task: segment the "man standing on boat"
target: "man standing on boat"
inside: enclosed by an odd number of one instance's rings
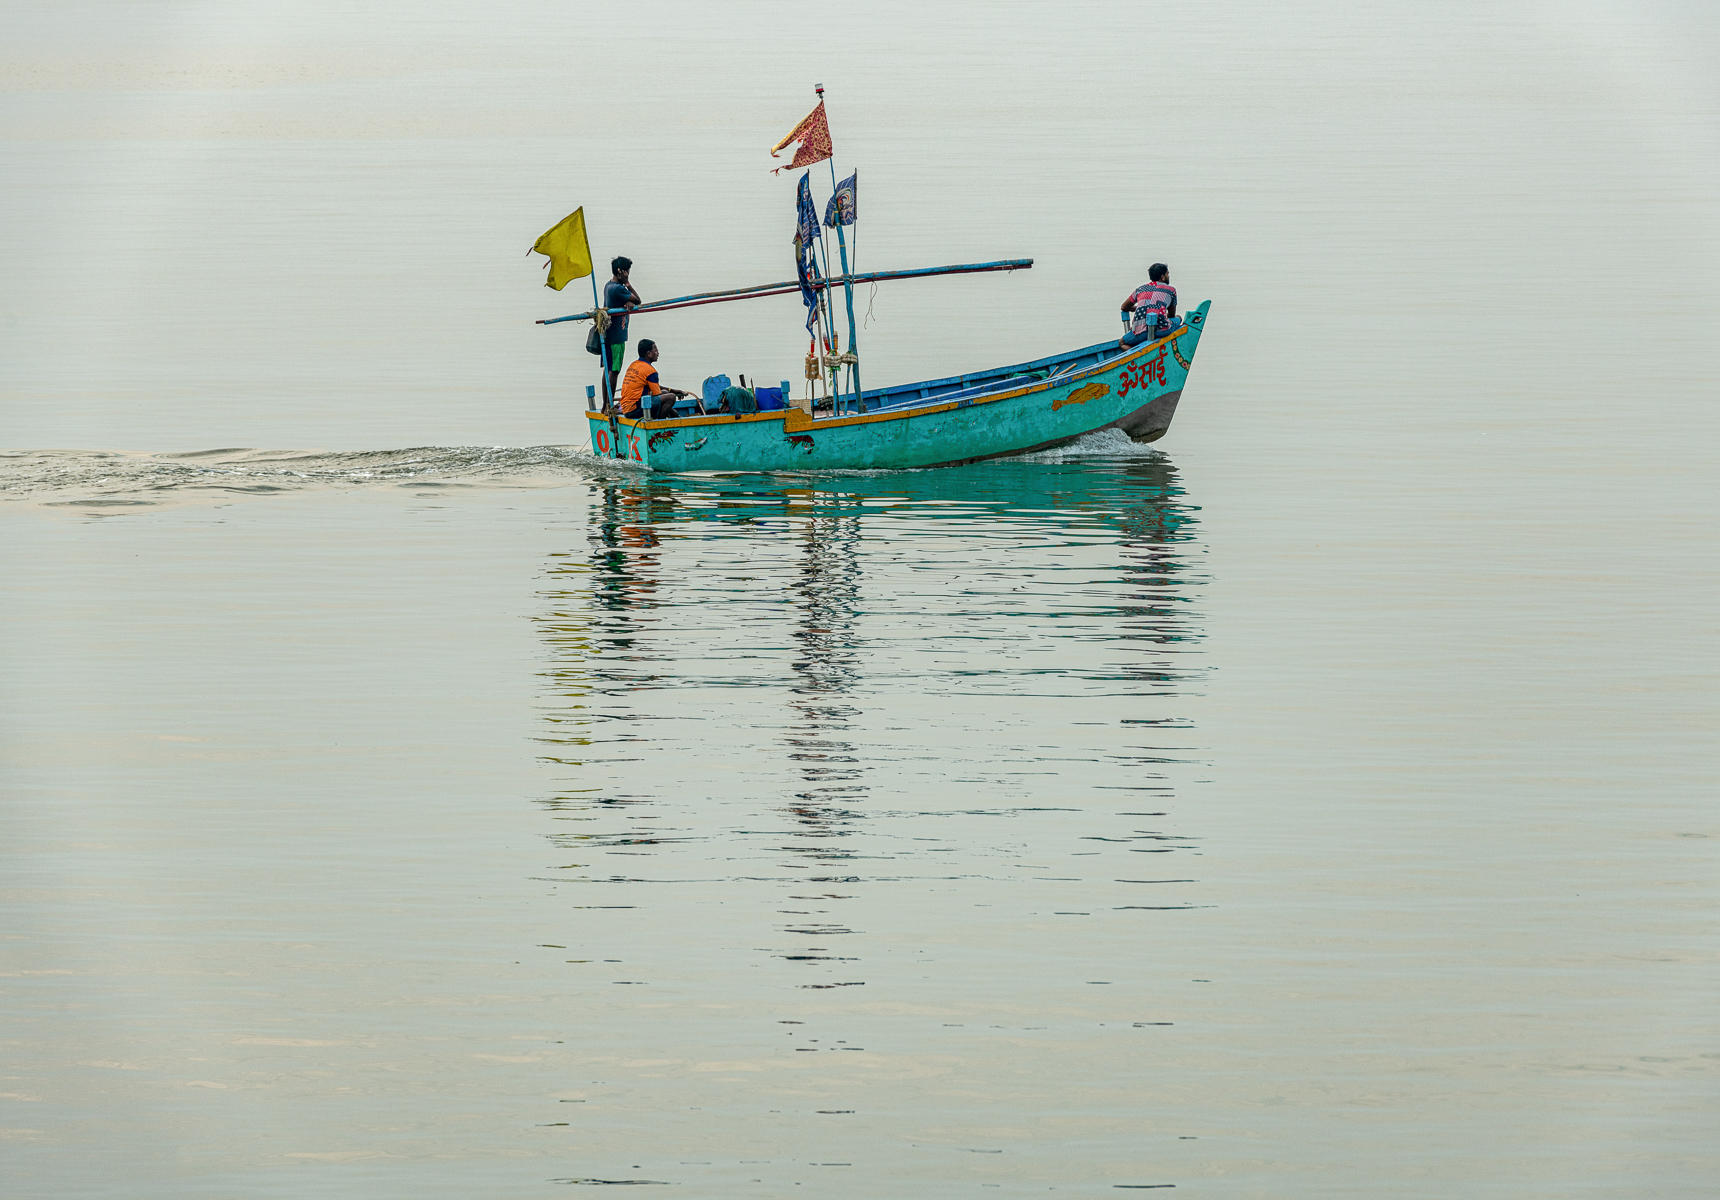
[[[612,279],[604,286],[603,307],[610,310],[623,309],[620,313],[611,311],[608,326],[604,335],[604,375],[606,384],[613,390],[621,376],[624,361],[629,319],[627,312],[642,303],[637,292],[628,284],[632,261],[624,256],[618,256],[612,260]]]
[[[1122,302],[1121,312],[1132,315],[1129,331],[1119,342],[1125,347],[1166,336],[1183,323],[1176,317],[1177,297],[1176,289],[1170,284],[1168,268],[1164,263],[1155,263],[1149,267],[1149,281],[1139,286]]]
[[[691,393],[677,389],[662,387],[655,364],[660,355],[655,342],[649,339],[642,339],[638,347],[639,358],[627,369],[619,390],[619,410],[622,416],[632,419],[660,419],[673,415],[675,398],[691,398]],[[650,403],[645,403],[646,397],[651,397]]]

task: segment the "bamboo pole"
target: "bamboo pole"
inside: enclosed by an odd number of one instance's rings
[[[830,287],[826,286],[818,289],[818,298],[824,322],[824,333],[820,350],[821,364],[840,351]],[[837,367],[828,366],[827,392],[833,415],[840,411],[841,398]],[[821,224],[819,247],[823,260],[820,270],[820,277],[827,280],[830,275],[830,262],[827,242]]]
[[[836,226],[843,275],[843,283],[850,336],[848,351],[856,357],[850,368],[850,384],[853,392],[856,409],[863,411],[863,404],[857,350],[857,332],[853,306],[852,283],[844,227],[839,216]],[[827,160],[832,181],[833,193],[838,184],[833,156]],[[824,86],[820,84],[815,87],[820,104],[824,104]],[[826,109],[826,122],[828,122],[828,113]]]
[[[601,367],[605,396],[605,402],[610,430],[613,457],[623,457],[620,440],[615,390],[611,377],[611,366],[608,342],[600,338]],[[589,273],[594,301],[594,313],[601,303],[595,279],[595,268]]]
[[[985,263],[847,274],[818,281],[814,286],[822,290],[838,285],[948,275],[1031,269],[1034,259],[1012,259]],[[634,315],[797,292],[798,284],[793,280],[728,290],[693,294],[641,305],[630,310],[614,309],[614,313],[629,312]],[[587,311],[554,318],[540,319],[534,323],[545,325],[592,319],[593,311]]]

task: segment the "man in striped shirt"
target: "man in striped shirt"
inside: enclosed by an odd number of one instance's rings
[[[1176,316],[1177,294],[1169,279],[1168,267],[1162,263],[1155,263],[1149,269],[1149,281],[1137,287],[1121,304],[1121,312],[1132,315],[1129,329],[1119,344],[1125,347],[1166,336],[1183,323]]]

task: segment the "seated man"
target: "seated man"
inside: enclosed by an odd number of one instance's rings
[[[654,364],[660,356],[655,341],[644,339],[638,343],[639,358],[628,367],[621,384],[618,403],[620,415],[634,419],[660,419],[672,415],[675,398],[690,397],[690,393],[677,389],[662,387]]]
[[[1177,291],[1169,282],[1168,267],[1162,263],[1154,263],[1149,269],[1149,281],[1137,287],[1121,305],[1121,311],[1133,315],[1129,330],[1120,341],[1120,346],[1127,347],[1164,336],[1174,331],[1182,322],[1176,317]]]

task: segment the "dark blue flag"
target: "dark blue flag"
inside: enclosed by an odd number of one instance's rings
[[[823,222],[826,227],[846,226],[854,224],[857,216],[857,171],[836,185],[836,189],[826,207]]]
[[[818,220],[811,193],[808,174],[804,172],[798,184],[796,231],[794,237],[797,265],[797,277],[803,302],[808,308],[806,327],[810,333],[818,321],[818,300],[815,283],[819,276],[814,251],[818,236]]]
[[[797,219],[796,236],[799,241],[809,245],[818,238],[819,226],[809,182],[809,173],[804,173],[798,182],[797,197]]]

